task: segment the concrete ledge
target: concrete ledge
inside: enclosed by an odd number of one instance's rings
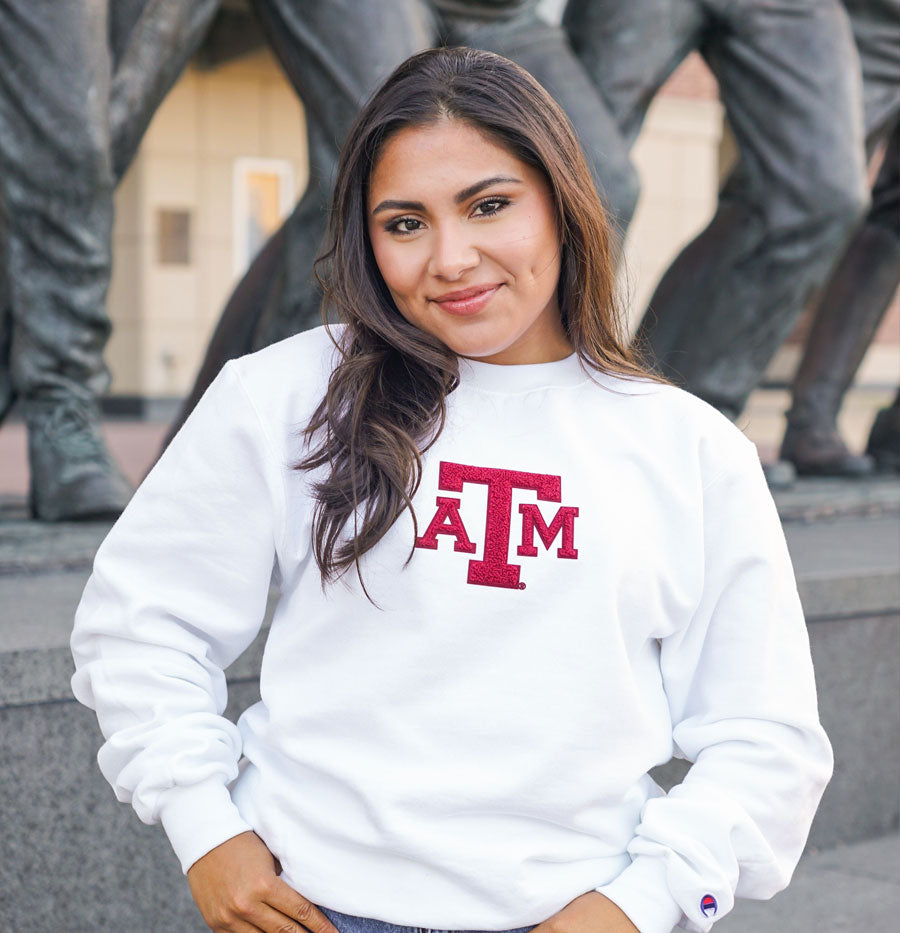
[[[48,524],[14,517],[9,519],[7,511],[0,514],[0,578],[65,570],[89,570],[98,547],[111,527],[110,523],[93,522]]]
[[[900,609],[900,574],[895,570],[852,573],[842,576],[831,573],[808,574],[798,580],[798,589],[807,622],[891,613]]]
[[[68,648],[56,647],[15,651],[0,651],[0,709],[20,706],[70,701],[75,703],[69,684],[75,668]],[[228,684],[253,683],[258,693],[259,670],[268,628],[267,624],[248,649],[226,672]]]
[[[0,605],[4,606],[0,650],[0,706],[69,699],[68,682],[72,671],[68,643],[74,611],[90,571],[94,552],[110,526],[106,523],[67,524],[52,526],[26,521],[0,524]],[[784,527],[796,571],[800,596],[808,623],[900,613],[900,517],[888,512],[872,517],[850,517],[812,522],[786,522]],[[228,673],[238,681],[258,676],[264,635],[260,636]],[[860,644],[855,663],[863,665],[868,652]],[[271,596],[266,619],[271,619],[275,596]]]
[[[17,580],[18,600],[14,601],[9,595],[11,581],[0,578],[0,602],[10,606],[9,618],[4,619],[4,639],[0,649],[0,708],[63,701],[74,701],[69,685],[74,668],[69,646],[73,614],[88,575],[82,572],[39,575]],[[229,683],[258,682],[264,646],[277,595],[271,594],[261,631],[248,648],[226,672]],[[61,604],[68,606],[63,612],[58,611]]]
[[[801,478],[789,489],[773,491],[773,496],[783,522],[808,522],[832,518],[857,516],[900,515],[900,484],[896,476],[877,476],[859,480],[851,480],[835,478]]]
[[[834,777],[825,792],[810,835],[811,846],[824,847],[879,835],[896,828],[900,819],[900,643],[900,614],[823,622],[810,625],[812,655],[816,673],[821,720],[831,740],[835,757]]]

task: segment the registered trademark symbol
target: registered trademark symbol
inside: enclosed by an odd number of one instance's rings
[[[525,582],[520,582],[518,585],[518,589],[523,590],[527,587]]]

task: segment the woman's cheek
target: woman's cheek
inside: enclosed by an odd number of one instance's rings
[[[396,288],[398,264],[392,248],[392,244],[386,244],[382,242],[373,241],[373,252],[375,260],[382,277],[390,290],[392,291]]]

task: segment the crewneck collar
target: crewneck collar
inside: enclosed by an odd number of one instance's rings
[[[577,353],[572,352],[567,358],[547,363],[509,365],[495,364],[459,357],[460,385],[484,391],[513,394],[545,388],[576,386],[591,378],[581,367]]]

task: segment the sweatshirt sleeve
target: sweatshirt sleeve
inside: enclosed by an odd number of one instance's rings
[[[204,854],[231,837],[250,829],[231,799],[226,785],[235,778],[242,745],[237,727],[222,716],[226,703],[225,669],[247,647],[261,627],[284,519],[284,481],[280,462],[241,383],[236,363],[225,365],[100,546],[77,611],[71,643],[76,669],[71,686],[77,699],[96,711],[105,742],[97,755],[100,768],[121,802],[131,802],[142,822],[162,822],[184,870]]]
[[[734,437],[733,464],[707,484],[703,499],[705,573],[702,596],[688,625],[661,641],[660,664],[672,719],[676,753],[694,763],[683,782],[664,796],[647,801],[629,849],[633,862],[615,881],[598,889],[617,903],[643,933],[669,933],[676,923],[692,933],[704,933],[732,908],[735,896],[767,900],[787,885],[804,847],[814,814],[832,770],[832,750],[818,718],[816,693],[807,632],[784,535],[753,445],[740,435]]]

